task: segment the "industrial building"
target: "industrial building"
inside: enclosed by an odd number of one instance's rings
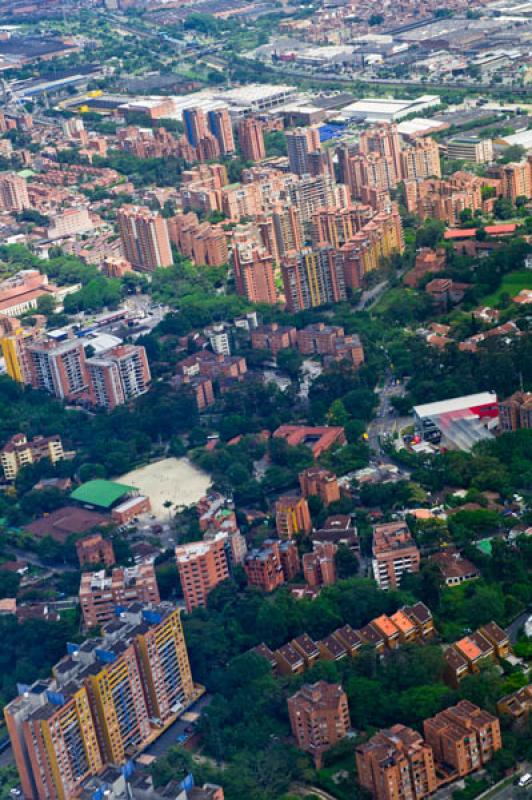
[[[498,423],[499,411],[497,396],[493,391],[480,393],[421,405],[414,407],[414,422],[417,434],[424,440],[437,444],[441,442],[446,446],[461,450],[470,450],[477,442],[491,437],[490,430]]]
[[[412,114],[421,112],[439,105],[441,98],[437,95],[424,95],[413,100],[407,99],[381,98],[363,98],[345,107],[338,117],[346,120],[360,118],[367,122],[391,122],[399,120]]]

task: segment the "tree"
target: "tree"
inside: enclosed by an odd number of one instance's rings
[[[429,247],[433,248],[442,240],[445,227],[445,223],[432,219],[426,221],[423,225],[416,230],[416,247]]]
[[[56,304],[55,298],[50,294],[46,294],[40,296],[37,300],[37,313],[43,314],[47,316],[53,314],[55,310]]]
[[[331,405],[327,414],[327,424],[333,426],[338,426],[345,427],[349,421],[350,417],[342,400],[336,399]]]
[[[0,564],[0,599],[5,598],[15,598],[17,594],[20,582],[20,575],[15,572],[10,572],[2,569]]]
[[[466,227],[472,223],[473,217],[471,208],[464,208],[459,215],[460,223]]]
[[[355,555],[350,548],[345,545],[340,544],[335,555],[335,563],[337,578],[340,579],[350,578],[357,574],[359,569],[359,562]]]
[[[501,159],[500,158],[501,163],[506,164],[515,162],[519,162],[523,159],[526,154],[525,148],[520,145],[512,145],[506,148]]]
[[[514,215],[514,208],[511,201],[506,198],[498,198],[494,204],[494,212],[496,216],[500,219],[511,219]]]
[[[298,380],[301,367],[303,363],[303,358],[299,351],[291,348],[287,348],[278,352],[276,359],[277,365],[280,370],[287,373],[292,380]]]

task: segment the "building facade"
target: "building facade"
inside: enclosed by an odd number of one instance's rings
[[[381,589],[399,588],[402,576],[406,573],[415,573],[419,571],[420,563],[420,553],[411,535],[407,525],[403,522],[375,525],[373,529],[373,559],[372,563],[374,578]]]
[[[82,574],[79,595],[84,624],[88,629],[111,621],[115,615],[117,607],[124,607],[134,602],[149,603],[160,603],[160,598],[153,564],[142,564],[134,567],[118,567],[112,570],[111,576],[107,576],[104,569],[97,572],[87,572]]]
[[[287,495],[281,497],[276,501],[275,508],[275,519],[277,532],[280,538],[285,539],[291,539],[297,534],[301,533],[305,535],[311,532],[312,526],[307,500],[303,497]]]
[[[47,459],[53,464],[65,458],[61,437],[58,435],[49,437],[37,436],[28,441],[26,434],[15,434],[4,446],[0,452],[0,463],[3,469],[6,480],[13,481],[22,467]]]
[[[288,699],[288,709],[291,727],[298,747],[312,755],[317,766],[321,766],[323,753],[329,749],[346,736],[350,728],[350,718],[347,697],[340,684],[329,684],[324,681],[320,681],[314,684],[306,684],[295,694]]]
[[[229,568],[226,551],[226,542],[228,537],[226,533],[217,533],[211,539],[177,546],[175,551],[178,570],[187,610],[189,614],[195,607],[206,605],[208,594],[221,582],[229,578]]]
[[[119,209],[117,216],[118,226],[124,254],[133,267],[141,271],[152,272],[159,268],[171,266],[173,261],[166,220],[160,215],[151,211],[147,208],[136,206],[126,206]]]
[[[192,680],[179,612],[171,603],[162,603],[155,605],[132,604],[104,629],[101,637],[88,640],[79,645],[68,645],[68,654],[54,666],[52,679],[39,681],[28,687],[5,708],[5,717],[24,796],[28,800],[66,800],[85,795],[83,785],[111,765],[121,767],[153,740],[187,707],[196,700],[202,690]]]

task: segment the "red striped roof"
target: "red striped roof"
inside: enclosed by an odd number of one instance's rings
[[[476,228],[470,228],[464,229],[452,228],[445,231],[444,236],[445,240],[472,238],[476,235]],[[485,227],[486,234],[494,236],[514,233],[517,227],[515,223],[505,223]]]

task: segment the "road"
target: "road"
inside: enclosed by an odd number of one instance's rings
[[[531,763],[526,762],[519,766],[518,773],[514,776],[510,782],[502,781],[499,789],[495,788],[490,789],[485,793],[479,796],[478,800],[486,799],[484,800],[522,800],[532,795],[532,790],[530,786],[526,788],[521,788],[516,785],[518,778],[528,772],[529,774],[532,770]]]
[[[403,418],[398,417],[391,403],[392,397],[399,397],[404,395],[406,390],[404,384],[394,384],[391,371],[388,369],[385,376],[384,385],[377,390],[379,395],[379,403],[375,417],[368,427],[368,442],[371,450],[378,456],[383,454],[380,442],[380,438],[386,433],[392,433],[408,423],[411,419],[407,417]]]
[[[163,756],[172,746],[176,745],[178,737],[185,733],[185,729],[192,724],[180,718],[151,745],[145,751],[146,754],[157,757]],[[205,694],[193,705],[187,711],[201,714],[205,708],[209,705],[212,700],[212,695]]]
[[[371,289],[365,290],[362,294],[358,304],[357,303],[356,310],[359,311],[370,308],[377,302],[380,297],[388,287],[388,281],[383,281]]]
[[[318,797],[321,800],[336,800],[335,797],[324,790],[315,786],[298,783],[293,783],[290,790],[301,797],[314,796]]]
[[[530,609],[520,614],[506,629],[505,629],[512,643],[516,642],[518,633],[528,619],[532,612]]]
[[[44,562],[37,556],[25,550],[21,550],[12,546],[8,546],[9,555],[12,555],[15,559],[26,562],[31,565],[45,570],[49,572],[75,572],[79,569],[74,566],[66,564],[52,564]]]
[[[420,89],[425,92],[434,90],[451,91],[471,90],[477,94],[488,93],[497,96],[505,96],[509,94],[528,97],[531,91],[525,87],[502,86],[498,84],[483,84],[476,82],[461,82],[456,84],[441,82],[426,82],[410,79],[393,79],[379,78],[360,75],[345,76],[332,73],[294,70],[288,68],[285,61],[281,69],[261,62],[256,75],[258,81],[268,73],[281,74],[287,79],[296,78],[318,82],[346,84],[370,85],[378,85],[402,88],[406,87]],[[241,64],[251,68],[256,65],[252,58],[233,58],[232,66]]]

